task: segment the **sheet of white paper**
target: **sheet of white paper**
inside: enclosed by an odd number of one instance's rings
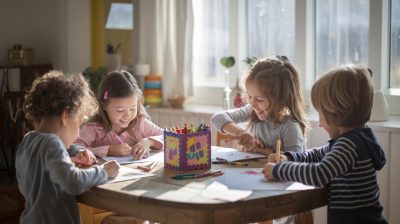
[[[112,179],[110,179],[105,183],[112,183],[129,180],[141,178],[145,177],[154,176],[154,174],[142,172],[128,167],[122,166],[120,166],[119,173],[117,177]]]
[[[106,161],[116,160],[118,162],[122,165],[125,164],[137,163],[150,162],[163,162],[164,160],[164,152],[162,151],[163,152],[159,152],[153,153],[151,152],[149,157],[144,159],[139,160],[135,160],[132,156],[122,157],[104,157],[103,159]]]
[[[228,189],[228,187],[221,183],[217,182],[214,182],[207,187],[207,188],[202,191],[201,195],[206,198],[215,199],[219,200],[232,202],[240,200],[245,198],[251,195],[253,191],[245,190],[234,190]]]
[[[218,147],[218,149],[212,151],[211,153],[212,161],[217,161],[216,157],[225,159],[229,161],[234,161],[247,160],[261,158],[265,158],[268,156],[261,154],[257,153],[253,153],[240,151],[236,149],[230,148],[226,148]]]
[[[301,184],[302,183],[294,182],[268,181],[261,172],[262,168],[226,168],[221,171],[225,174],[218,177],[217,181],[225,185],[230,189],[251,190],[301,190],[312,189],[315,187]]]

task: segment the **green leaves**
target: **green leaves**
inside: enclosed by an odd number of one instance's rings
[[[93,92],[96,93],[100,82],[101,80],[105,75],[108,71],[107,67],[102,66],[97,68],[87,67],[83,72],[82,74],[89,84],[90,87]]]
[[[235,64],[235,58],[232,56],[228,56],[230,57],[224,57],[220,59],[220,63],[226,68],[229,68],[234,66]]]
[[[256,56],[251,56],[253,57],[246,57],[245,60],[242,61],[245,62],[248,66],[249,67],[250,67],[260,58]]]

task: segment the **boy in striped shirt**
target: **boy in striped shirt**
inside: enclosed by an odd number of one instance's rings
[[[269,163],[265,165],[263,172],[266,178],[300,182],[304,184],[322,187],[327,186],[329,198],[328,213],[328,224],[383,223],[387,223],[382,215],[383,208],[379,201],[379,190],[376,171],[382,169],[386,162],[385,156],[371,129],[367,127],[366,123],[370,118],[373,101],[373,89],[368,70],[362,66],[346,65],[333,70],[322,77],[313,85],[311,95],[313,107],[318,111],[320,126],[326,130],[331,138],[329,144],[303,152],[286,152],[281,157],[281,163],[277,163],[274,153],[269,156]]]

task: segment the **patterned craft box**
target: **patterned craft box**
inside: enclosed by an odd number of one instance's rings
[[[206,170],[211,168],[211,133],[209,128],[199,132],[183,134],[181,133],[170,132],[164,129],[164,167],[170,169],[181,171]]]

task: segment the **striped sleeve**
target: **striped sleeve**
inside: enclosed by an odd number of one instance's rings
[[[286,152],[285,155],[290,156],[288,157],[292,159],[292,161],[299,162],[315,163],[321,161],[322,159],[326,154],[329,150],[329,146],[328,144],[323,146],[314,148],[303,152]]]
[[[307,152],[291,154],[295,162],[287,162],[276,164],[273,169],[273,174],[275,178],[286,181],[293,181],[300,182],[307,185],[319,186],[321,187],[332,181],[332,179],[345,173],[354,165],[357,158],[356,147],[353,142],[346,138],[342,138],[337,140],[330,151],[328,145],[321,148],[317,148]]]

